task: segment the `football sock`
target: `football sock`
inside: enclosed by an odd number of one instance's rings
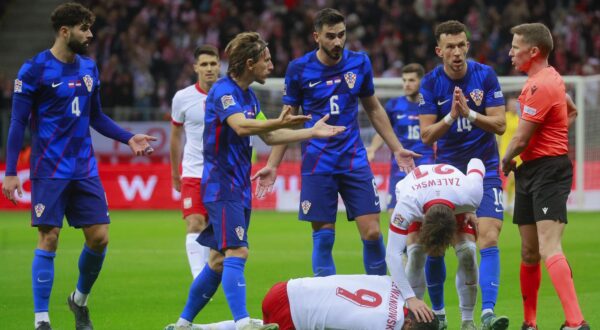
[[[500,259],[498,247],[494,246],[480,250],[481,262],[479,269],[480,276],[479,283],[481,288],[482,304],[482,309],[494,309],[497,300],[500,276]]]
[[[425,274],[424,267],[426,256],[422,244],[410,244],[407,248],[407,252],[406,275],[409,282],[417,298],[423,300],[425,291]]]
[[[562,253],[560,253],[547,258],[545,264],[555,289],[556,290],[562,305],[566,320],[566,325],[572,327],[580,325],[584,319],[580,308],[574,285],[571,269],[565,257]]]
[[[34,313],[43,312],[48,312],[49,300],[53,284],[54,274],[54,264],[55,252],[51,252],[39,249],[35,249],[32,265],[32,282],[34,306]]]
[[[433,310],[442,310],[444,307],[444,284],[446,277],[446,269],[444,260],[444,256],[434,257],[428,256],[425,265],[425,272],[428,290]]]
[[[362,240],[363,244],[363,261],[365,269],[367,275],[387,275],[387,269],[385,259],[385,247],[383,241],[383,237],[381,236],[376,240]]]
[[[218,288],[222,278],[222,274],[216,272],[207,266],[203,268],[202,272],[195,278],[191,285],[189,292],[188,299],[180,318],[191,322],[199,312],[210,300]]]
[[[245,317],[239,320],[235,321],[235,327],[236,329],[240,329],[244,327],[245,326],[250,323],[250,317]]]
[[[477,296],[478,272],[476,256],[476,246],[475,242],[465,241],[455,245],[455,250],[458,261],[458,268],[455,282],[459,297],[459,305],[461,312],[463,321],[468,320],[473,320],[473,315]]]
[[[537,311],[538,293],[541,282],[541,268],[539,263],[531,265],[522,262],[520,269],[520,284],[523,302],[524,318],[525,323],[535,326],[537,317]]]
[[[38,328],[37,327],[39,323],[44,321],[50,323],[49,315],[48,312],[36,312],[34,316],[34,328]]]
[[[85,244],[80,255],[78,266],[79,266],[79,276],[76,288],[76,294],[74,297],[75,303],[80,306],[84,306],[87,301],[87,296],[90,292],[92,287],[99,275],[106,253],[106,248],[101,254],[92,250]]]
[[[206,265],[209,253],[210,248],[200,245],[196,240],[200,234],[196,233],[190,233],[186,235],[186,250],[189,263],[193,278],[195,278],[199,275],[202,270],[202,268]]]
[[[226,257],[223,262],[223,270],[222,283],[225,296],[234,319],[236,321],[240,320],[249,316],[246,306],[246,284],[244,276],[244,270],[246,259],[235,257]]]
[[[335,231],[332,229],[321,229],[313,232],[313,243],[312,262],[313,272],[315,277],[322,276],[336,275],[336,270],[332,255],[332,251],[335,239]]]

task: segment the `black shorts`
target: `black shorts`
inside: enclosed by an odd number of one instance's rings
[[[572,163],[566,154],[562,156],[544,157],[527,162],[518,167],[515,173],[516,190],[513,223],[518,224],[535,224],[535,222],[542,220],[555,220],[563,223],[567,223],[567,214],[566,203],[571,190],[573,175]]]

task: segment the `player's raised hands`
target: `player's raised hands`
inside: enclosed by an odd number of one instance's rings
[[[458,104],[460,97],[461,94],[462,96],[462,92],[459,87],[455,87],[452,98],[452,103],[450,112],[450,116],[454,119],[457,119],[460,115],[459,111],[458,110]]]
[[[459,114],[463,117],[468,118],[470,110],[470,109],[467,103],[467,100],[464,95],[462,91],[459,87],[456,87],[455,90],[456,108]]]
[[[129,145],[134,155],[138,156],[149,155],[153,153],[154,149],[150,145],[150,141],[156,141],[157,139],[156,137],[143,134],[136,134],[128,141],[128,145]]]
[[[312,128],[313,137],[318,138],[324,138],[334,136],[344,132],[346,128],[343,126],[335,126],[329,125],[325,122],[330,118],[329,114],[327,114],[318,121],[315,124]]]
[[[294,111],[292,107],[287,106],[283,108],[281,113],[278,119],[280,122],[282,128],[288,128],[297,126],[311,120],[311,115],[294,115],[292,111]]]
[[[415,297],[411,297],[406,300],[406,306],[409,310],[413,312],[419,322],[432,322],[435,316],[432,310],[421,300]]]
[[[266,166],[261,169],[252,176],[251,179],[253,181],[258,179],[256,187],[255,194],[256,198],[260,199],[264,199],[267,193],[273,192],[274,188],[274,184],[276,180],[277,176],[276,168],[270,167],[271,166]]]
[[[422,155],[407,149],[402,149],[393,153],[400,170],[406,173],[410,173],[415,167],[414,158],[418,158],[422,156]]]
[[[15,205],[18,203],[15,196],[15,189],[20,197],[24,196],[23,195],[20,180],[18,176],[5,176],[3,180],[2,189],[3,195]]]

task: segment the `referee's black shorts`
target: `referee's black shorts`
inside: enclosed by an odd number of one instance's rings
[[[567,211],[566,206],[568,197],[571,191],[573,175],[572,163],[566,154],[561,156],[552,156],[540,158],[524,163],[516,169],[515,174],[516,190],[513,223],[518,224],[535,224],[535,222],[542,220],[555,220],[563,223],[567,223]]]

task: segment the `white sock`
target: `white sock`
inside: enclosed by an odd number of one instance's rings
[[[492,309],[487,308],[489,309],[483,309],[481,314],[482,316],[488,313],[494,313],[494,310]]]
[[[456,276],[456,286],[459,297],[460,307],[463,321],[468,320],[473,320],[474,309],[477,297],[478,275],[478,271],[476,256],[476,247],[475,242],[467,241],[458,243],[455,247],[455,250],[458,261],[458,268]]]
[[[35,317],[34,323],[34,327],[38,327],[37,326],[39,323],[44,321],[50,323],[49,315],[48,312],[36,312],[34,317]]]
[[[424,268],[426,257],[422,244],[410,244],[407,248],[407,262],[405,268],[407,278],[417,298],[422,300],[424,296],[426,284],[425,277],[425,272]]]
[[[188,233],[186,236],[186,250],[191,271],[194,279],[198,276],[207,262],[207,260],[209,253],[209,248],[201,245],[196,241],[199,235],[198,233]]]
[[[246,325],[250,323],[250,317],[246,317],[234,322],[235,323],[236,329],[240,329]]]
[[[176,321],[176,326],[182,327],[186,327],[191,325],[192,323],[189,321],[182,318],[179,318],[177,322]]]
[[[73,295],[73,300],[77,306],[85,306],[87,305],[87,301],[89,294],[85,294],[81,293],[76,287],[74,294]]]
[[[445,309],[445,308],[440,309],[442,310],[431,310],[433,311],[435,315],[444,315],[446,314]]]

